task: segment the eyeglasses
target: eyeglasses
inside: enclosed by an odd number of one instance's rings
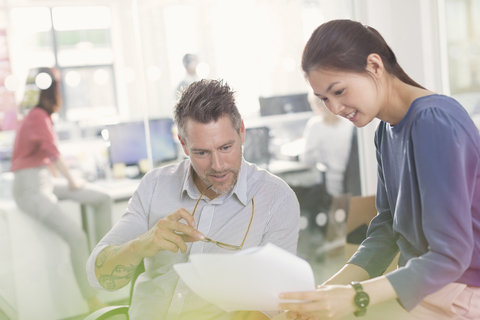
[[[237,245],[232,245],[224,243],[219,241],[215,241],[209,238],[205,237],[202,241],[208,243],[212,243],[224,249],[232,251],[237,251],[241,250],[243,246],[249,232],[250,227],[253,220],[254,212],[254,200],[253,196],[251,200],[252,204],[252,211],[250,221],[246,232],[242,242],[239,246]],[[200,201],[203,196],[206,192],[208,190],[213,186],[211,185],[205,189],[201,194],[196,203],[192,213],[192,216],[194,216],[195,212]]]

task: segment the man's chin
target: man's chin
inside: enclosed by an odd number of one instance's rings
[[[233,184],[228,184],[228,186],[223,184],[218,184],[212,183],[212,185],[211,190],[215,192],[215,193],[219,195],[223,195],[229,193],[232,189],[233,191]]]

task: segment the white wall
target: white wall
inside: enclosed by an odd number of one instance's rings
[[[441,8],[442,0],[354,0],[354,19],[378,30],[382,35],[395,53],[399,64],[411,78],[428,89],[440,93],[448,93],[445,88],[447,87],[442,80],[442,72],[446,71],[442,62],[444,57],[440,54],[444,51],[440,40],[439,15]],[[376,193],[377,166],[375,157],[374,134],[378,121],[374,121],[359,131],[360,162],[362,181],[362,193],[368,195]]]

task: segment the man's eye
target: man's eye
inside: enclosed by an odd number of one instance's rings
[[[229,150],[231,147],[231,145],[227,145],[229,146],[224,146],[223,149],[225,151]]]

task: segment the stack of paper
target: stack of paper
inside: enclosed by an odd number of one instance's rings
[[[277,310],[279,303],[289,301],[278,298],[281,292],[308,291],[315,291],[314,275],[308,262],[270,243],[265,246],[252,248],[233,254],[191,254],[189,263],[175,264],[174,268],[181,278],[191,290],[204,299],[228,312],[242,310]]]

